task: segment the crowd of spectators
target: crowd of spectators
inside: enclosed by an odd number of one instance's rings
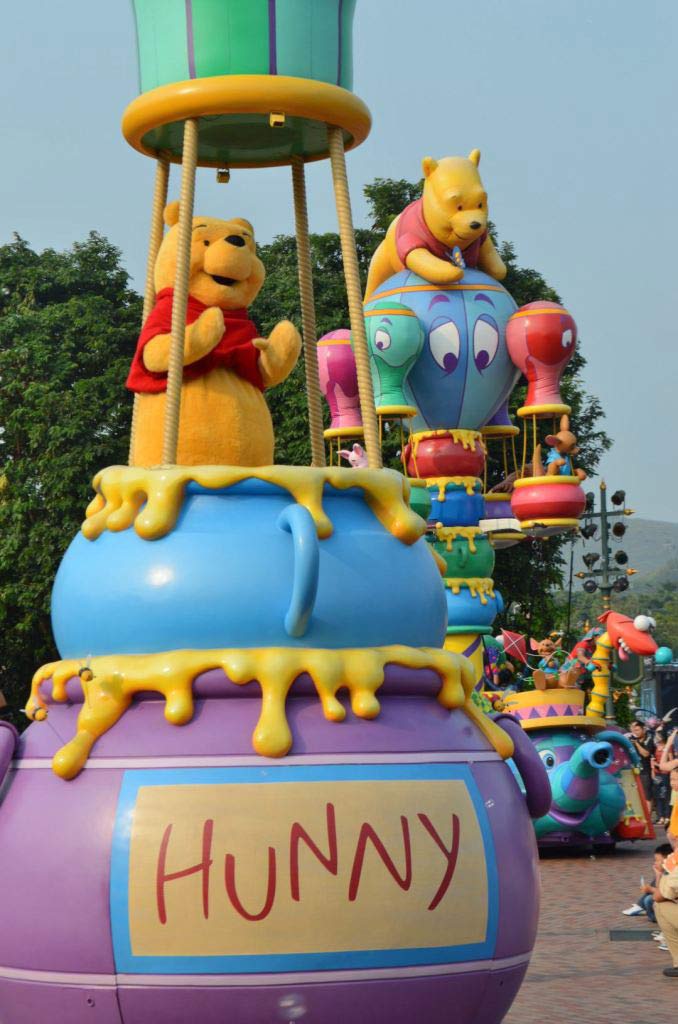
[[[637,719],[631,724],[630,737],[640,758],[640,778],[646,798],[654,815],[656,828],[666,830],[666,839],[656,847],[650,880],[641,877],[639,897],[634,904],[622,912],[628,916],[646,916],[650,922],[658,926],[651,936],[657,941],[659,950],[670,953],[672,965],[664,968],[663,972],[667,977],[678,978],[678,729],[673,729],[668,738],[664,724],[655,719],[645,723]]]

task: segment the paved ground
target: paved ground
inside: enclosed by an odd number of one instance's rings
[[[625,918],[620,912],[635,901],[641,875],[650,878],[653,849],[664,836],[652,842],[620,844],[613,854],[551,857],[541,860],[542,906],[537,943],[527,977],[504,1024],[678,1024],[678,979],[665,978],[660,972],[671,963],[668,952],[661,952],[654,941],[612,942],[608,936],[611,929],[636,929],[644,934],[652,929],[646,918]]]

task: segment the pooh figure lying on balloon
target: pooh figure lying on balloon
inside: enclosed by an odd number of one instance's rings
[[[394,274],[406,268],[430,283],[443,286],[462,280],[465,267],[478,268],[497,280],[502,280],[508,272],[489,235],[487,195],[478,172],[481,151],[474,149],[467,158],[446,156],[438,161],[426,156],[421,163],[424,179],[422,198],[410,203],[391,224],[385,238],[376,251],[370,265],[365,297],[367,301],[380,285]]]
[[[188,303],[183,355],[183,373],[177,463],[183,465],[270,465],[273,461],[274,439],[271,417],[262,390],[278,384],[288,376],[297,362],[301,344],[298,331],[290,321],[278,322],[267,339],[259,337],[257,329],[248,316],[247,307],[257,297],[265,278],[265,269],[257,256],[252,224],[240,218],[226,221],[209,217],[193,217]],[[161,463],[170,346],[172,306],[177,254],[179,203],[174,201],[165,208],[164,219],[169,228],[158,251],[154,276],[156,302],[143,327],[126,385],[138,395],[131,463],[150,467]]]

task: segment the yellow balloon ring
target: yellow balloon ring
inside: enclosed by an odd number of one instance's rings
[[[368,108],[354,93],[338,86],[303,78],[263,75],[226,75],[189,80],[159,87],[141,94],[126,108],[122,121],[122,131],[129,144],[146,155],[156,157],[161,153],[173,162],[181,162],[183,123],[191,117],[199,120],[198,165],[233,168],[243,167],[276,166],[290,164],[293,156],[302,156],[307,162],[329,157],[328,125],[342,128],[346,150],[362,143],[371,129],[371,117]]]

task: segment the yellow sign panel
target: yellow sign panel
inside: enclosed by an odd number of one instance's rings
[[[114,905],[114,942],[127,948],[131,964],[139,958],[164,958],[175,967],[181,958],[215,958],[296,954],[301,967],[306,954],[454,947],[481,950],[491,940],[496,894],[488,889],[487,828],[483,805],[470,793],[467,769],[451,768],[447,778],[330,778],[265,783],[249,781],[144,785],[140,778],[126,811],[124,862],[114,854],[114,877],[127,878],[126,911],[122,925]]]

